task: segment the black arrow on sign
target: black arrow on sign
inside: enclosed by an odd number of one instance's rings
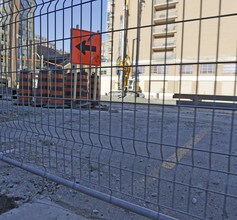
[[[87,50],[88,51],[96,52],[96,46],[86,45],[86,40],[85,40],[81,42],[75,47],[80,50],[82,54],[83,53],[85,55]]]

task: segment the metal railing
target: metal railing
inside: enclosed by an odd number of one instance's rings
[[[155,0],[154,3],[154,5],[163,4],[167,4],[174,3],[175,1],[175,3],[179,1],[175,0]]]
[[[177,26],[172,26],[174,27],[167,27],[169,28],[163,27],[154,27],[153,29],[153,33],[156,34],[164,34],[168,33],[166,34],[173,33],[177,32],[176,27]]]
[[[71,1],[48,0],[50,1],[16,0],[14,1],[0,1],[0,8],[3,12],[0,21],[0,31],[7,36],[1,51],[0,76],[9,88],[1,89],[4,98],[0,100],[0,160],[88,195],[151,219],[182,219],[186,220],[207,219],[236,219],[237,189],[237,144],[236,100],[229,97],[236,97],[237,79],[236,74],[225,75],[224,69],[234,73],[236,64],[236,30],[228,28],[234,23],[237,15],[234,1],[216,1],[216,14],[205,18],[202,13],[213,8],[212,1],[193,1],[195,6],[183,1],[183,8],[176,8],[174,13],[165,8],[162,15],[155,16],[154,3],[162,3],[166,1],[130,1],[130,5],[124,5],[125,1],[110,1],[108,6],[104,0]],[[166,14],[178,17],[176,33],[172,38],[164,36],[164,42],[157,45],[154,35],[155,18],[166,18]],[[216,65],[212,75],[199,74],[202,64]],[[164,50],[153,50],[153,46],[174,47],[172,52]],[[114,14],[109,21],[111,30],[106,29],[107,13]],[[196,17],[185,21],[186,13],[190,16],[193,9]],[[192,75],[182,68],[192,64]],[[204,94],[212,100],[202,100]],[[207,28],[208,22],[216,27]],[[105,43],[111,50],[103,49]]]
[[[156,12],[154,15],[154,20],[161,20],[168,19],[168,20],[170,19],[177,18],[177,11],[169,11],[168,14],[165,12],[164,13]]]
[[[176,57],[174,53],[172,52],[164,52],[163,54],[155,53],[153,54],[152,59],[154,63],[161,61],[159,62],[164,63],[164,61],[168,62],[172,61],[175,62],[175,57]]]
[[[153,47],[158,47],[156,48],[163,47],[161,48],[166,47],[175,47],[176,46],[176,42],[173,40],[169,41],[171,40],[165,42],[165,40],[163,41],[157,41],[159,42],[154,41],[153,43]]]

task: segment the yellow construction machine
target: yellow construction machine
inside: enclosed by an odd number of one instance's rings
[[[124,59],[123,58],[122,60],[120,56],[117,60],[117,64],[119,72],[118,77],[118,84],[119,90],[123,91],[125,94],[128,90],[128,81],[130,76],[131,70],[131,65],[130,58],[128,54],[127,53]]]
[[[128,27],[130,0],[125,0],[124,11],[124,22],[123,26],[124,26],[123,34],[123,38],[120,43],[124,44],[123,45],[121,56],[119,56],[117,60],[118,78],[118,87],[120,91],[121,91],[123,95],[127,95],[126,94],[128,90],[128,81],[130,76],[131,70],[131,65],[130,56],[128,55],[127,36],[127,31]]]
[[[133,63],[132,62],[129,55],[128,46],[128,25],[130,13],[130,0],[125,0],[124,10],[124,14],[123,16],[124,18],[123,29],[121,32],[121,36],[122,36],[119,43],[119,50],[118,48],[119,54],[117,60],[117,65],[118,85],[118,89],[122,92],[122,96],[126,96],[127,92],[136,93],[137,97],[139,95],[138,93],[140,92],[140,88],[138,84],[138,72],[136,67],[135,76],[131,77],[131,71]],[[137,40],[136,62],[136,66],[138,66],[139,57],[140,31],[141,19],[141,15],[140,15],[142,8],[142,4],[146,1],[142,0],[139,0],[139,7],[138,5],[139,11],[138,25],[137,34],[137,38],[133,40]]]

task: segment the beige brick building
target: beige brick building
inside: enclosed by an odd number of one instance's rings
[[[127,40],[127,53],[131,57],[131,61],[133,65],[133,76],[137,69],[138,75],[139,85],[142,91],[146,96],[150,93],[151,97],[161,97],[164,92],[167,98],[171,97],[175,93],[235,95],[237,91],[235,84],[237,73],[236,67],[237,51],[237,17],[235,14],[237,10],[237,1],[229,0],[222,1],[216,0],[147,0],[140,1],[135,0],[130,0],[129,5],[129,10]],[[110,61],[102,64],[106,66],[112,63],[116,67],[116,61],[119,56],[124,56],[124,31],[120,30],[124,28],[124,1],[112,0],[108,0],[107,23],[107,38],[105,52],[105,56]],[[111,68],[107,68],[106,74],[102,76],[102,93],[109,92],[111,77]],[[116,68],[112,68],[112,86],[113,90],[117,90],[117,83]],[[141,26],[140,32],[136,27]],[[139,45],[139,54],[136,52]],[[136,41],[140,38],[139,44]]]

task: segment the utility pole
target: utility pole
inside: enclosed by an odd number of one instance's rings
[[[9,44],[13,49],[10,50],[10,59],[9,63],[10,63],[8,72],[9,70],[10,77],[8,75],[8,78],[10,78],[10,85],[9,86],[13,88],[16,84],[17,66],[17,58],[18,54],[17,45],[18,38],[17,38],[19,30],[19,22],[18,24],[19,17],[17,11],[19,11],[20,7],[20,0],[14,0],[11,2],[8,3],[11,4],[12,14],[10,21],[9,32],[10,30]]]
[[[142,11],[143,3],[145,3],[145,0],[139,0],[138,6],[137,21],[137,37],[136,48],[136,52],[135,69],[135,92],[137,88],[137,83],[139,79],[138,69],[139,61],[140,45],[140,41],[141,33],[140,29],[141,25]]]

